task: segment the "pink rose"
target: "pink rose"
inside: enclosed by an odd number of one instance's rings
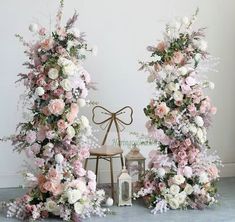
[[[54,40],[51,38],[50,38],[43,40],[41,43],[41,48],[47,51],[53,48]]]
[[[28,147],[25,151],[26,155],[28,158],[32,158],[34,156],[34,152],[29,148]]]
[[[196,78],[191,77],[193,76],[188,76],[185,81],[188,86],[193,86],[197,83],[195,79]]]
[[[191,91],[191,89],[189,85],[183,84],[181,85],[182,93],[185,94],[189,94]]]
[[[61,115],[63,113],[65,105],[64,101],[61,99],[53,99],[55,100],[51,100],[49,103],[48,108],[51,113],[55,115]]]
[[[63,193],[64,189],[64,185],[62,184],[56,184],[52,190],[53,195],[56,196],[57,196]]]
[[[51,168],[48,173],[48,179],[51,180],[56,181],[60,181],[62,177],[62,175],[56,170],[57,169]]]
[[[185,142],[186,146],[189,146],[187,147],[191,146],[192,143],[191,142],[190,138],[186,138],[188,139],[185,139],[184,144]]]
[[[50,140],[54,138],[55,136],[55,131],[51,130],[46,132],[46,137]]]
[[[190,104],[190,106],[189,104],[187,108],[191,115],[195,116],[196,114],[197,109],[196,108],[194,104]]]
[[[37,137],[36,136],[36,132],[31,130],[29,131],[28,131],[25,140],[26,138],[27,143],[31,144],[34,143]]]
[[[87,172],[87,176],[89,180],[94,181],[96,181],[96,175],[94,174],[95,173],[89,170]]]
[[[44,189],[51,192],[55,189],[55,185],[52,181],[48,181],[44,183],[43,186]]]
[[[158,43],[157,48],[156,46],[157,51],[162,52],[165,50],[166,46],[165,42],[162,41]]]
[[[58,97],[64,93],[64,92],[63,88],[59,88],[55,90],[54,89],[53,94],[57,97]]]
[[[45,162],[44,159],[40,158],[35,158],[35,164],[39,167],[43,167]]]
[[[184,60],[184,57],[182,53],[180,52],[174,52],[173,59],[172,57],[172,62],[176,64],[183,64]]]
[[[38,154],[40,151],[41,147],[38,143],[34,143],[31,147],[31,150],[35,153],[33,154]]]
[[[212,179],[216,179],[219,175],[218,176],[218,172],[219,174],[217,166],[214,164],[213,164],[209,166],[207,170],[208,173]]]
[[[211,107],[210,111],[212,115],[215,115],[217,111],[217,108],[213,106],[214,107]]]
[[[57,122],[57,126],[60,131],[64,131],[68,126],[68,124],[62,119],[61,119]]]
[[[87,159],[90,155],[89,148],[83,147],[85,148],[82,148],[80,149],[78,154],[81,159]]]
[[[155,114],[161,118],[163,118],[169,111],[170,110],[169,107],[168,108],[165,102],[163,102],[159,104],[155,110]]]
[[[89,181],[88,183],[88,187],[93,193],[96,189],[96,181]]]

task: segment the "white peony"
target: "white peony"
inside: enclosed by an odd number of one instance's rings
[[[184,204],[185,201],[187,196],[185,192],[184,191],[180,193],[175,195],[175,199],[177,199],[177,200],[180,205],[183,204]]]
[[[68,79],[63,79],[60,83],[60,84],[65,91],[71,91],[72,88],[71,83]]]
[[[86,116],[82,115],[80,118],[82,126],[84,127],[82,128],[87,128],[91,125],[89,125],[89,121]]]
[[[183,75],[183,76],[187,74],[188,72],[187,68],[183,66],[178,69],[178,73],[179,75]]]
[[[30,31],[35,33],[38,32],[39,27],[38,26],[36,23],[31,24],[29,25],[29,29]]]
[[[173,198],[169,200],[169,204],[172,209],[178,209],[179,207],[179,203],[177,199],[175,198]]]
[[[72,27],[74,28],[71,28],[68,32],[72,34],[73,35],[78,38],[79,36],[80,38],[80,32],[78,28]]]
[[[185,189],[184,187],[184,192],[189,195],[193,193],[194,189],[193,188],[190,184],[186,184]]]
[[[176,91],[175,93],[174,91],[173,97],[175,101],[182,101],[183,99],[183,95],[180,91]]]
[[[58,70],[54,68],[52,68],[48,71],[48,75],[50,79],[54,79],[53,80],[58,78],[58,74],[59,74]]]
[[[86,103],[85,99],[80,98],[80,100],[79,98],[77,102],[79,106],[79,107],[83,107],[87,104]]]
[[[59,215],[60,209],[59,205],[56,205],[58,204],[54,201],[50,199],[47,199],[46,204],[45,202],[45,207],[47,211],[52,213],[56,215]]]
[[[196,116],[194,120],[197,126],[198,125],[200,127],[202,127],[204,124],[203,118],[200,116]]]
[[[158,168],[157,171],[158,176],[162,178],[163,177],[164,177],[166,172],[164,168],[160,167],[162,168]]]
[[[75,130],[72,126],[68,126],[66,131],[68,139],[72,139],[75,135],[76,134]]]
[[[41,96],[44,95],[45,91],[42,87],[37,87],[35,91],[35,93],[37,96]]]
[[[81,199],[82,195],[81,191],[77,189],[69,189],[66,194],[67,198],[68,198],[68,202],[71,204],[73,204],[77,202],[77,201]]]
[[[169,190],[172,195],[175,195],[179,193],[180,189],[181,188],[177,185],[173,184],[172,186],[171,184],[170,190]]]
[[[171,82],[167,84],[167,87],[169,90],[175,92],[173,91],[178,91],[179,89],[179,84],[177,83]]]
[[[63,155],[59,153],[60,154],[56,154],[55,157],[55,159],[56,163],[61,164],[62,163],[64,159]]]
[[[173,178],[173,182],[178,185],[180,185],[185,182],[185,178],[181,175],[175,175]]]
[[[209,182],[208,174],[206,172],[202,172],[199,176],[199,183],[204,184]]]
[[[80,215],[82,214],[85,206],[79,202],[76,202],[74,205],[74,209],[77,214]]]

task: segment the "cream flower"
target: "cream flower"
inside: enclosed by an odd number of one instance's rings
[[[194,189],[193,188],[190,184],[186,184],[185,188],[184,189],[185,193],[189,195],[193,193]]]
[[[45,91],[42,87],[37,87],[35,91],[35,93],[37,96],[41,96],[44,95]]]
[[[177,185],[173,184],[174,185],[171,185],[170,189],[170,193],[173,195],[175,195],[179,193],[180,189],[181,188]]]
[[[67,133],[67,135],[68,139],[72,139],[75,135],[76,134],[75,130],[72,126],[68,126],[66,131]]]
[[[74,209],[77,214],[80,215],[82,214],[85,206],[79,202],[76,202],[74,205]]]
[[[68,199],[68,201],[70,204],[74,204],[75,203],[79,200],[81,199],[82,195],[81,191],[77,189],[69,189],[66,194]]]
[[[185,178],[181,175],[175,175],[173,178],[174,183],[178,185],[180,185],[185,182]]]
[[[196,124],[200,127],[202,127],[204,124],[204,122],[201,116],[196,116],[194,120]]]
[[[68,79],[63,79],[60,83],[60,84],[65,91],[71,91],[72,88],[71,83]]]
[[[187,68],[183,66],[178,69],[178,73],[179,75],[183,75],[183,76],[187,74],[188,72]]]
[[[169,204],[172,209],[178,209],[179,207],[179,203],[177,199],[175,198],[173,198],[169,200]]]
[[[87,128],[91,125],[89,125],[89,121],[86,116],[81,115],[83,116],[80,117],[81,123],[83,128]]]
[[[168,90],[172,91],[172,92],[180,90],[179,89],[179,84],[178,83],[170,82],[170,84],[169,82],[167,86]]]
[[[77,100],[77,102],[79,106],[79,107],[83,107],[87,104],[86,103],[85,99],[81,99],[81,98]]]
[[[177,199],[177,200],[180,205],[184,203],[187,196],[185,192],[182,192],[180,193],[176,195],[175,194],[175,199]]]
[[[50,199],[47,199],[46,204],[45,202],[45,207],[47,211],[52,213],[56,215],[60,215],[59,214],[60,209],[56,202]]]
[[[179,91],[175,91],[177,92],[174,92],[173,96],[174,100],[178,101],[182,101],[183,99],[183,94]]]
[[[158,168],[157,171],[157,173],[159,177],[164,177],[166,172],[164,168],[160,167],[162,168]]]
[[[58,74],[59,74],[58,70],[54,68],[51,68],[48,72],[48,76],[50,79],[54,79],[53,80],[58,78]]]

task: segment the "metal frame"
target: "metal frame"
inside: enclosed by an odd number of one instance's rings
[[[120,132],[124,130],[125,129],[124,125],[130,125],[133,121],[133,110],[130,106],[126,106],[114,113],[101,106],[95,106],[92,110],[92,121],[96,124],[101,126],[107,123],[107,124],[104,129],[107,127],[106,133],[105,134],[101,145],[105,145],[107,138],[113,123],[115,124],[116,132],[117,132],[118,142],[119,147],[121,148],[121,143]],[[97,176],[98,174],[99,160],[102,159],[106,160],[106,161],[110,162],[111,185],[112,198],[114,199],[114,188],[113,167],[113,158],[120,158],[121,160],[121,164],[122,168],[124,165],[124,161],[122,153],[121,154],[107,155],[108,156],[96,154],[92,155],[97,157],[93,158],[87,158],[85,162],[85,170],[87,167],[88,159],[96,159],[96,167],[95,172]],[[108,118],[104,120],[99,122],[95,120],[95,111],[99,108],[104,111],[100,112],[109,116]],[[130,121],[126,122],[117,117],[118,116],[125,113],[128,108],[131,111],[130,116]],[[120,126],[123,126],[122,130],[121,131]],[[121,155],[119,156],[116,155]]]

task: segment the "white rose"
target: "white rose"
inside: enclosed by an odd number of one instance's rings
[[[175,91],[179,90],[179,84],[177,83],[171,82],[167,84],[167,88],[171,91]]]
[[[78,28],[72,27],[74,28],[71,28],[68,32],[72,34],[76,37],[78,38],[80,36],[80,32]]]
[[[198,61],[201,59],[201,55],[198,53],[197,53],[194,58],[197,62]]]
[[[83,107],[87,104],[86,103],[85,99],[80,98],[80,100],[79,98],[77,102],[79,106],[79,107]]]
[[[65,91],[71,91],[72,88],[71,83],[68,79],[63,79],[60,83],[60,84]]]
[[[71,139],[75,136],[75,130],[72,126],[68,126],[66,131],[67,135],[68,138]]]
[[[189,18],[185,16],[185,18],[184,16],[181,20],[181,23],[185,25],[186,26],[188,26],[190,21],[189,22]]]
[[[197,129],[195,125],[194,124],[190,124],[189,126],[189,130],[194,136],[197,132]]]
[[[89,121],[86,116],[83,116],[83,114],[80,118],[82,126],[84,127],[82,128],[87,128],[91,125],[89,125]]]
[[[51,212],[56,215],[59,215],[60,209],[56,202],[50,199],[48,199],[45,204],[45,207],[48,212]]]
[[[55,157],[55,159],[56,163],[61,164],[62,163],[64,159],[63,155],[59,153],[60,154],[56,154]]]
[[[181,192],[181,193],[175,195],[175,197],[177,200],[179,204],[183,204],[184,203],[187,196],[185,192]]]
[[[170,190],[169,190],[172,195],[175,195],[179,193],[180,189],[181,188],[177,185],[173,184],[172,186],[171,184]]]
[[[189,184],[187,184],[184,189],[184,190],[188,195],[192,194],[194,190],[192,186]]]
[[[64,66],[72,64],[71,63],[71,61],[63,57],[60,57],[57,62],[59,66]]]
[[[185,136],[189,131],[189,130],[187,126],[183,126],[181,129],[182,132]]]
[[[158,176],[162,178],[163,177],[164,177],[166,172],[164,168],[158,168],[157,171]]]
[[[178,71],[179,75],[183,75],[183,76],[187,74],[188,72],[187,68],[183,66],[179,68]]]
[[[76,202],[74,205],[74,209],[77,214],[80,215],[82,214],[85,206],[79,202]]]
[[[63,68],[63,73],[68,76],[72,76],[75,75],[76,71],[77,71],[77,67],[71,62],[69,65],[65,65]]]
[[[198,128],[197,133],[196,135],[199,140],[203,139],[203,135],[204,137],[203,132],[201,128]]]
[[[204,124],[204,122],[201,116],[196,116],[194,120],[197,126],[198,125],[200,127],[202,127]]]
[[[38,26],[38,25],[34,23],[29,25],[29,30],[32,32],[36,32],[34,33],[38,32],[39,27]]]
[[[53,79],[57,79],[58,78],[58,74],[59,74],[58,70],[54,68],[51,68],[48,73],[49,78],[55,80]]]
[[[174,183],[178,185],[180,185],[185,182],[185,178],[181,175],[175,175],[173,178]]]
[[[68,201],[70,204],[74,204],[75,203],[79,200],[81,199],[82,195],[81,191],[77,189],[69,189],[66,194],[68,199]]]
[[[164,197],[167,202],[171,201],[169,200],[173,198],[173,195],[169,194],[165,194]]]
[[[35,91],[35,93],[37,96],[41,96],[44,95],[45,91],[42,87],[37,87]]]
[[[148,84],[149,83],[154,82],[155,78],[155,75],[154,74],[150,74],[147,79]]]
[[[169,200],[169,204],[172,209],[178,209],[179,207],[179,203],[177,199],[175,198],[173,198]]]
[[[206,172],[202,172],[199,176],[199,183],[203,183],[202,184],[210,182],[209,181],[209,180],[208,176]]]
[[[177,92],[174,92],[173,96],[174,100],[178,101],[182,101],[183,99],[183,94],[179,91],[175,91]]]

